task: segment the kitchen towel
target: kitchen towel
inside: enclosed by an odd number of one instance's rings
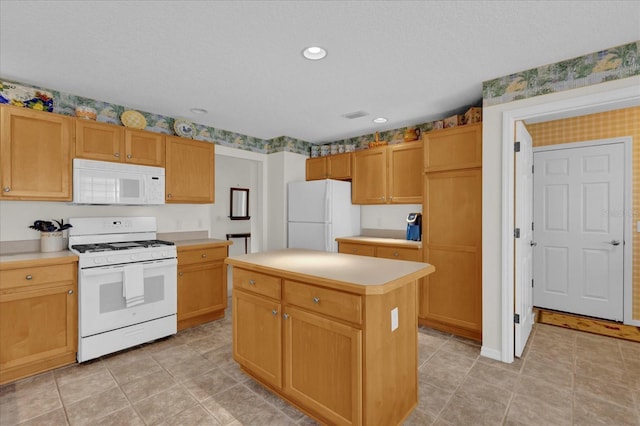
[[[123,271],[123,296],[125,299],[127,308],[144,303],[144,268],[142,264],[133,264],[131,265],[124,266]]]

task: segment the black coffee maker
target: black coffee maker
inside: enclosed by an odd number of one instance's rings
[[[409,214],[406,220],[407,223],[406,240],[421,241],[421,220],[422,216],[421,213],[409,213]]]

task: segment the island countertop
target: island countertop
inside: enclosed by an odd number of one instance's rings
[[[242,268],[274,275],[289,279],[298,280],[312,279],[316,283],[332,288],[363,294],[383,294],[393,290],[403,285],[408,281],[416,280],[430,274],[435,271],[435,266],[426,263],[378,258],[338,253],[334,253],[300,249],[284,249],[227,257],[225,263]]]

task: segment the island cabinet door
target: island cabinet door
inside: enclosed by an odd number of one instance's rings
[[[233,356],[236,361],[269,384],[277,388],[282,388],[282,328],[281,305],[269,299],[248,294],[234,288],[232,301],[233,331]]]
[[[360,425],[362,421],[362,331],[358,329],[289,306],[285,309],[284,322],[285,348],[285,393],[301,403],[330,424],[341,425]]]

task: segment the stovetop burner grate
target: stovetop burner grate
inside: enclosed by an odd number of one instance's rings
[[[90,253],[101,252],[116,251],[140,248],[150,248],[175,245],[173,242],[160,240],[144,240],[142,241],[116,242],[110,243],[83,244],[73,245],[70,247],[80,253]]]

